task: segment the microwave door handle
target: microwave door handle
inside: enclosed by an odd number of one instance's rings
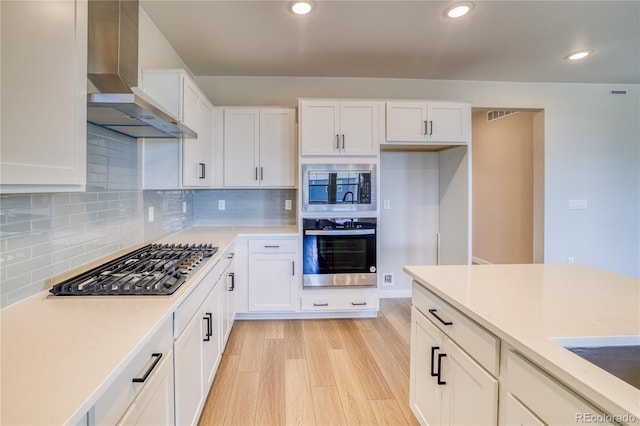
[[[356,230],[305,230],[304,235],[324,236],[325,235],[331,236],[332,235],[340,236],[347,235],[375,235],[375,229],[358,229]]]

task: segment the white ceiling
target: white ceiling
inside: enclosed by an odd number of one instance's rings
[[[196,76],[288,76],[412,78],[427,79],[640,84],[640,1],[478,1],[470,14],[458,20],[445,19],[443,11],[451,2],[420,0],[375,1],[371,0],[318,0],[311,14],[298,17],[287,10],[288,1],[270,0],[251,1],[239,0],[141,0],[140,4]],[[569,52],[585,48],[593,49],[594,53],[583,61],[573,62],[563,59]]]

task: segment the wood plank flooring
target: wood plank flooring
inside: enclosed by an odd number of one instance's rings
[[[410,307],[411,299],[381,299],[378,317],[373,319],[281,320],[235,322],[223,357],[200,419],[199,425],[418,425],[409,407]]]

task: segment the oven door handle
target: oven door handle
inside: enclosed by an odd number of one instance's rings
[[[304,235],[315,235],[319,236],[326,235],[338,235],[336,236],[345,235],[374,235],[376,231],[375,229],[358,229],[354,230],[304,230]]]

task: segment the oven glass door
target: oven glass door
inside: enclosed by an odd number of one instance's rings
[[[362,229],[364,230],[305,231],[303,239],[303,273],[305,286],[373,286],[377,285],[376,264],[376,238],[374,229]]]

